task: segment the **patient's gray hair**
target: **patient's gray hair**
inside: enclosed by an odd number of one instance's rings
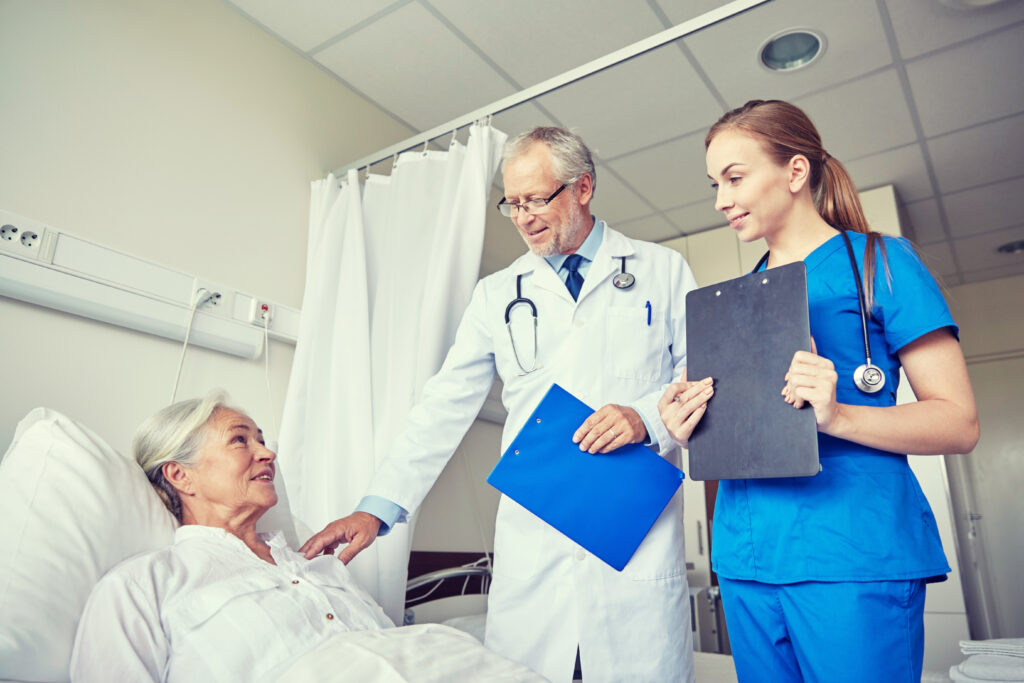
[[[182,523],[182,506],[180,494],[164,476],[163,467],[164,463],[175,462],[190,468],[195,466],[197,454],[206,436],[205,427],[216,410],[220,408],[229,408],[227,394],[219,390],[210,393],[204,397],[177,402],[160,410],[142,423],[135,433],[132,444],[133,454],[162,500],[178,521]]]
[[[575,184],[584,174],[590,174],[592,182],[596,188],[596,172],[591,152],[580,136],[573,132],[562,128],[539,126],[518,135],[507,142],[503,150],[502,160],[503,164],[526,153],[534,143],[541,142],[548,146],[553,160],[553,173],[558,181],[567,185]]]

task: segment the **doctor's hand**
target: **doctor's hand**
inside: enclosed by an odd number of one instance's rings
[[[339,560],[347,564],[360,552],[373,543],[379,532],[381,520],[371,514],[359,511],[330,523],[322,530],[310,538],[299,548],[299,552],[304,554],[307,560],[321,553],[331,555],[340,544],[348,543],[338,556]]]
[[[573,435],[573,442],[579,444],[581,450],[592,454],[609,452],[627,444],[643,442],[647,437],[646,427],[640,415],[633,408],[614,404],[607,404],[589,416]]]
[[[687,381],[685,368],[680,380],[668,386],[658,403],[659,413],[671,437],[681,446],[686,447],[689,439],[706,410],[707,404],[714,392],[713,379],[709,377],[698,381]]]
[[[816,346],[812,337],[811,344],[811,352],[797,351],[785,376],[786,383],[781,392],[786,402],[798,409],[809,403],[814,410],[818,431],[826,432],[838,414],[838,405],[836,399],[836,386],[838,377],[833,362],[827,358],[817,355]]]

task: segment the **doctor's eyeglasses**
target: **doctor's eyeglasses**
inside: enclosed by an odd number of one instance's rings
[[[498,210],[506,217],[511,217],[521,210],[528,214],[534,214],[542,212],[548,205],[552,201],[566,188],[567,184],[563,184],[552,194],[546,198],[537,198],[531,199],[519,204],[507,202],[504,196],[497,206]]]

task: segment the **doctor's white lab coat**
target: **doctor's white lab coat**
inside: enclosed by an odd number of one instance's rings
[[[610,403],[629,405],[643,415],[657,438],[661,455],[679,467],[680,453],[661,422],[656,405],[665,384],[680,376],[685,360],[685,293],[696,286],[691,270],[677,251],[630,239],[597,221],[594,230],[606,230],[576,303],[555,271],[542,259],[529,251],[505,269],[478,282],[442,368],[426,385],[390,455],[375,475],[367,494],[384,497],[411,511],[417,508],[475,419],[497,372],[503,382],[502,400],[509,414],[502,435],[503,452],[550,386],[556,382],[594,408]],[[683,540],[682,491],[681,487],[621,574],[503,495],[497,511],[493,582],[490,590],[485,644],[498,653],[524,663],[553,681],[571,681],[578,643],[587,683],[598,681],[693,681],[691,626]],[[522,294],[537,305],[537,370],[525,375],[516,360],[504,316],[507,305],[516,296],[516,276],[522,275]],[[516,348],[526,369],[533,361],[533,325],[527,305],[519,305],[512,314]],[[624,255],[627,269],[637,280],[627,291],[612,286]]]

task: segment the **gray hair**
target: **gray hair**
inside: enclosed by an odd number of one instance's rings
[[[575,184],[584,174],[590,174],[592,182],[596,188],[596,172],[591,152],[580,136],[573,132],[562,128],[538,126],[514,137],[505,144],[502,157],[503,164],[526,153],[534,143],[543,143],[547,145],[553,160],[553,173],[558,181],[567,185]]]
[[[226,394],[220,390],[209,393],[204,397],[177,402],[160,410],[142,423],[135,433],[132,443],[132,449],[135,459],[144,471],[163,502],[181,524],[183,514],[180,493],[163,475],[163,465],[173,461],[190,468],[195,466],[198,452],[205,439],[206,433],[205,427],[218,408],[229,408]]]

